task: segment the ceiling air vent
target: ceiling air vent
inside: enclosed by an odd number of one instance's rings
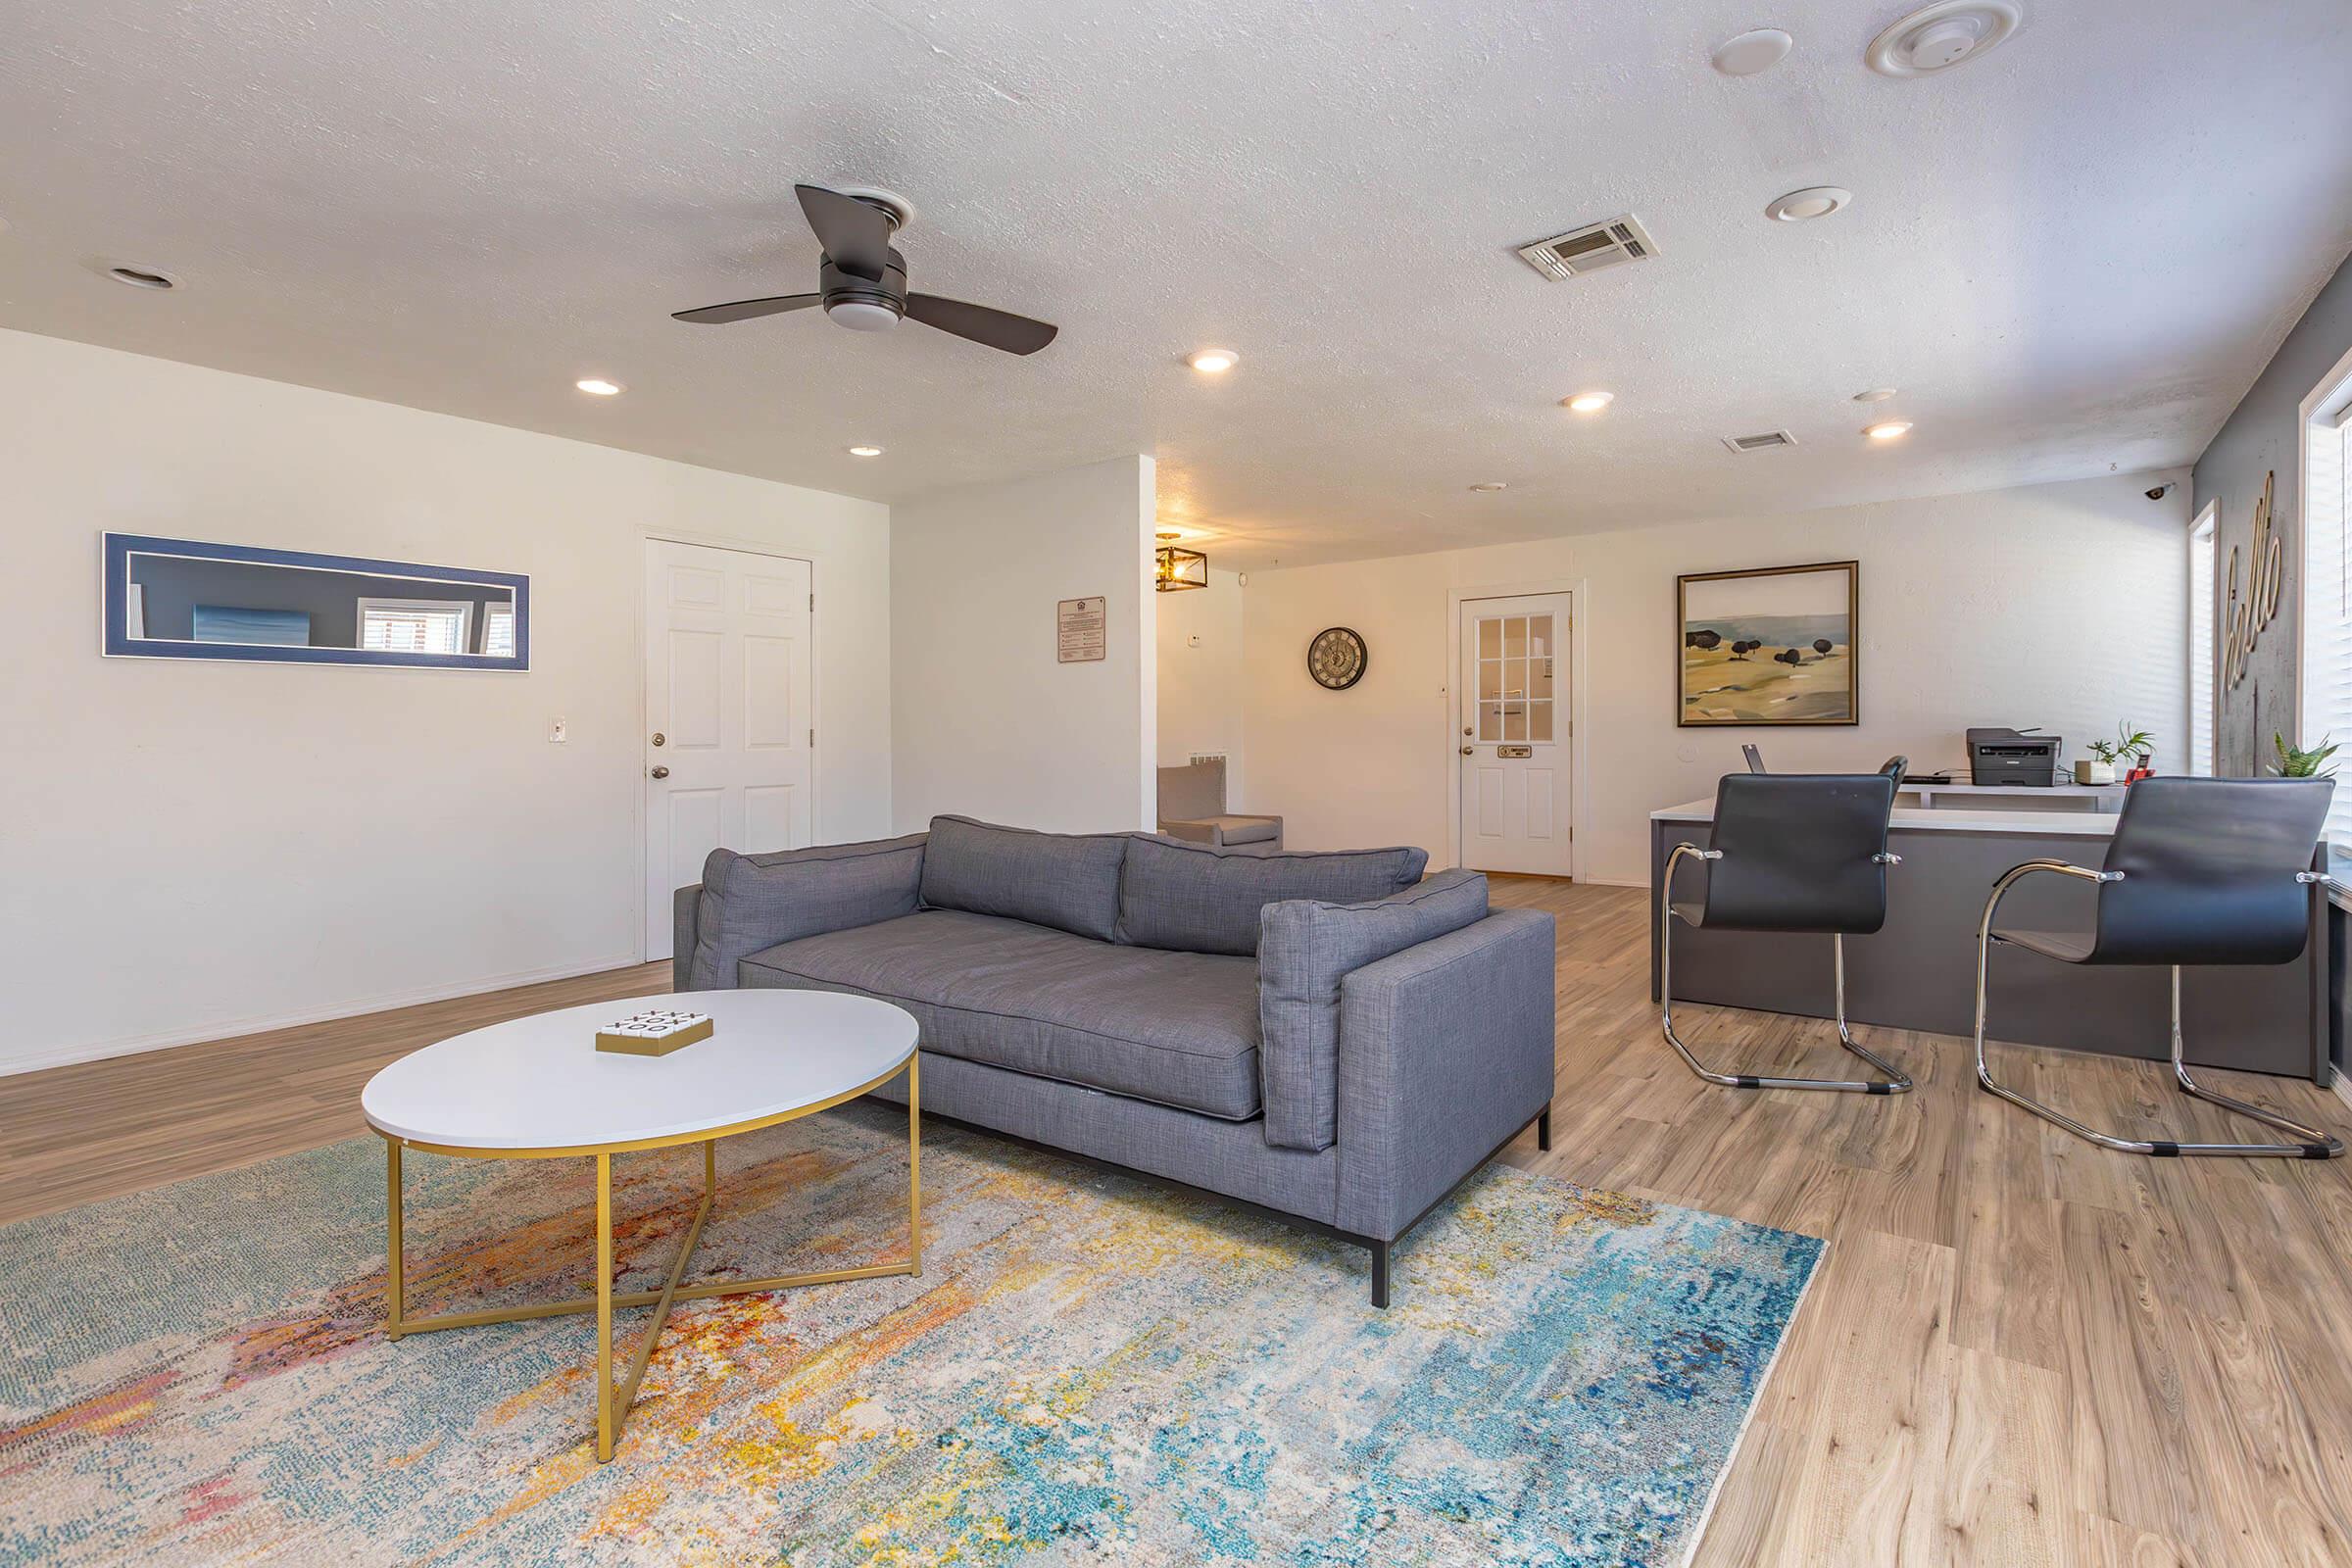
[[[1636,217],[1626,215],[1517,248],[1518,254],[1543,275],[1553,280],[1564,280],[1622,263],[1647,259],[1657,254],[1654,244]]]
[[[1735,453],[1747,453],[1797,445],[1794,435],[1785,429],[1747,435],[1722,438],[1725,445]]]

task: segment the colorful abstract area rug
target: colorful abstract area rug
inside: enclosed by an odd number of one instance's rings
[[[1363,1251],[1211,1202],[937,1125],[924,1139],[925,1273],[682,1304],[657,1352],[612,1464],[593,1459],[593,1319],[570,1316],[384,1340],[383,1148],[370,1137],[0,1229],[0,1564],[762,1564],[782,1568],[1082,1564],[1650,1565],[1683,1562],[1822,1250],[1817,1240],[1492,1167],[1399,1248],[1395,1306],[1371,1309]],[[904,1255],[904,1118],[857,1105],[720,1145],[720,1190],[693,1277],[841,1267]],[[410,1311],[419,1314],[591,1291],[593,1180],[588,1161],[484,1162],[409,1155]],[[626,1290],[658,1289],[694,1207],[700,1161],[691,1149],[616,1158],[614,1202]],[[640,1311],[616,1319],[616,1363],[633,1348]]]

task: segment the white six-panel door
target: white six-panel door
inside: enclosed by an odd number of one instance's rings
[[[1573,867],[1569,640],[1571,595],[1559,593],[1463,601],[1460,607],[1461,674],[1456,705],[1462,864],[1471,868],[1569,877]]]
[[[810,841],[811,694],[810,565],[802,560],[648,539],[646,578],[646,734],[643,738],[646,842],[645,941],[648,960],[672,956],[672,890],[699,880],[704,860],[714,847],[754,853],[803,847]]]

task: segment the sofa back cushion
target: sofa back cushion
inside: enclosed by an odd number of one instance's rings
[[[1131,834],[1064,835],[985,824],[963,816],[934,817],[921,872],[921,899],[924,906],[1013,918],[1105,941],[1113,940],[1118,911],[1120,868]]]
[[[1417,885],[1427,862],[1426,851],[1412,847],[1322,853],[1289,852],[1259,856],[1140,834],[1129,844],[1119,883],[1118,940],[1140,947],[1247,956],[1259,951],[1262,910],[1271,904],[1294,899],[1351,904],[1382,899]]]
[[[925,834],[748,857],[720,848],[707,858],[703,875],[695,951],[687,972],[690,989],[726,989],[738,985],[737,965],[744,956],[782,942],[903,916],[916,910],[925,854]]]
[[[1263,912],[1259,954],[1260,1062],[1266,1137],[1270,1145],[1310,1150],[1327,1149],[1336,1139],[1341,982],[1352,970],[1483,919],[1489,911],[1487,879],[1478,872],[1458,869],[1443,872],[1410,889],[1377,901],[1348,904],[1298,901],[1267,905]]]

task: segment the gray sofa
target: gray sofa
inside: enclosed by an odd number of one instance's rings
[[[850,991],[905,1006],[920,1024],[923,1110],[1264,1208],[1370,1249],[1373,1303],[1388,1304],[1390,1247],[1445,1196],[1532,1123],[1547,1149],[1553,1062],[1553,920],[1539,911],[1489,909],[1484,876],[1453,870],[1424,880],[1419,849],[1245,856],[1149,834],[1054,835],[939,816],[926,835],[757,856],[714,851],[698,885],[677,891],[675,980],[680,991],[757,986]],[[904,1103],[903,1080],[876,1093]]]

